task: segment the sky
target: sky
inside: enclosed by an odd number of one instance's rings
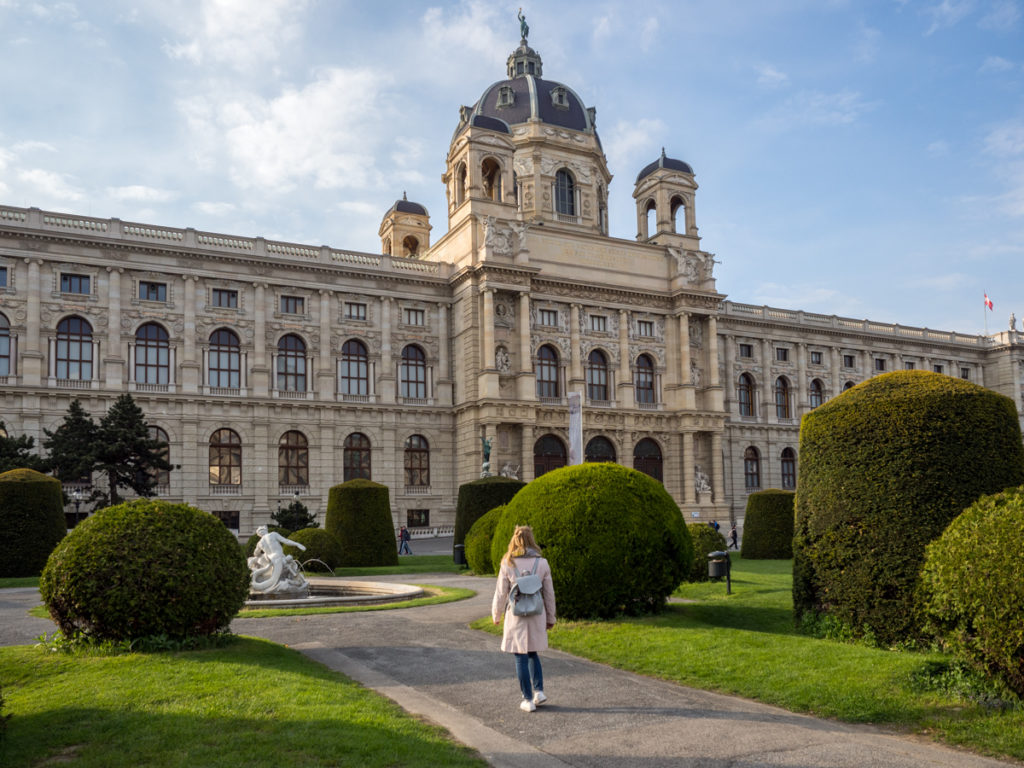
[[[611,235],[632,240],[637,235],[633,186],[638,170],[665,152],[692,165],[699,185],[695,208],[703,249],[716,254],[717,289],[734,301],[968,333],[1004,330],[1011,310],[1024,320],[1024,0],[544,0],[521,0],[530,29],[529,43],[543,58],[545,79],[561,81],[597,110],[597,126],[611,171],[609,210]],[[506,57],[519,44],[518,2],[382,0],[0,0],[0,204],[379,253],[381,217],[403,193],[430,211],[434,241],[447,231],[442,173],[461,105],[472,105],[489,85],[504,78]],[[987,291],[995,311],[983,309]]]

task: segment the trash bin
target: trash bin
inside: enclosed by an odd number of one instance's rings
[[[727,551],[715,551],[708,554],[708,572],[709,578],[715,579],[725,577],[727,574],[729,563],[729,555]]]
[[[466,563],[464,548],[464,544],[455,544],[453,548],[453,559],[455,564],[461,566],[467,565]]]

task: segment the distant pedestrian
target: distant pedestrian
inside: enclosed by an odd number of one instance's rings
[[[733,525],[730,531],[730,547],[738,550],[738,533],[736,524]]]
[[[713,520],[708,524],[717,532],[721,531],[720,530],[720,524],[716,521],[718,520]]]
[[[492,619],[495,625],[499,624],[504,614],[504,623],[501,650],[514,654],[516,671],[522,694],[521,709],[526,712],[533,712],[548,700],[544,690],[542,668],[538,652],[548,649],[547,631],[554,626],[556,619],[556,608],[551,571],[548,561],[543,558],[530,526],[516,526],[507,551],[502,559],[492,603]],[[544,610],[538,614],[526,616],[514,615],[508,596],[517,579],[516,572],[521,575],[534,572],[542,581],[541,593]]]
[[[400,527],[399,536],[399,541],[400,541],[398,554],[405,554],[412,555],[409,543],[411,539],[411,535],[407,528],[404,525]]]

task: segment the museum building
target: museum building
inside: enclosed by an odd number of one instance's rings
[[[1010,396],[1021,412],[1024,336],[1014,329],[981,336],[730,302],[717,289],[713,256],[700,246],[694,168],[662,153],[635,176],[637,238],[626,240],[608,236],[608,187],[612,179],[590,109],[571,88],[543,77],[542,57],[523,40],[508,58],[506,78],[489,87],[473,106],[461,107],[442,178],[447,194],[447,232],[432,242],[429,211],[402,196],[382,218],[379,255],[0,205],[0,415],[10,433],[41,439],[61,422],[74,398],[97,420],[124,391],[132,394],[179,469],[159,476],[158,496],[207,509],[244,537],[296,496],[322,519],[330,486],[360,476],[388,486],[396,523],[419,529],[452,526],[459,485],[481,476],[481,440],[491,442],[490,470],[529,480],[569,462],[567,394],[581,392],[585,459],[632,466],[661,480],[689,520],[741,519],[750,491],[796,486],[800,416],[860,381],[886,371],[917,368],[966,378]]]

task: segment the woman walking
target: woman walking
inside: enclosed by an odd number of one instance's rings
[[[519,707],[526,712],[532,712],[548,700],[544,692],[542,668],[538,652],[548,649],[547,630],[554,626],[556,619],[556,607],[550,567],[547,560],[543,558],[530,526],[517,526],[502,561],[492,602],[492,618],[495,625],[499,624],[504,614],[504,623],[501,650],[514,654],[516,671],[523,698]],[[513,613],[509,597],[518,576],[532,572],[540,578],[543,609],[539,614],[521,616]]]

